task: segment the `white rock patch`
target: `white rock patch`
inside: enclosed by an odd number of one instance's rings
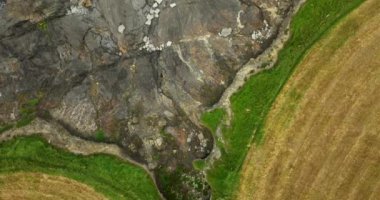
[[[171,3],[170,6],[172,8],[176,7],[176,3]]]
[[[122,24],[118,26],[118,31],[119,33],[123,33],[126,27]]]
[[[150,25],[151,25],[152,20],[154,17],[154,15],[150,14],[148,14],[146,18],[147,18],[147,21],[144,23],[149,26]]]
[[[82,5],[78,5],[76,6],[71,6],[69,10],[68,10],[66,14],[69,15],[76,14],[80,15],[84,15],[88,13],[88,10],[84,7]]]
[[[237,24],[239,29],[243,29],[244,27],[244,26],[241,22],[241,18],[240,20],[241,16],[241,14],[244,13],[241,9],[238,13],[237,20]]]
[[[255,31],[254,30],[251,36],[252,39],[255,40],[256,40],[261,43],[263,41],[261,40],[267,39],[269,38],[271,31],[271,29],[268,24],[266,20],[264,20],[264,27],[262,29]]]
[[[219,36],[224,37],[228,37],[232,32],[232,28],[223,28],[219,34]]]
[[[172,46],[173,42],[172,41],[168,41],[161,44],[157,44],[159,45],[157,46],[153,44],[148,36],[144,36],[143,40],[144,44],[141,48],[140,46],[140,50],[147,50],[148,52],[159,51],[163,50],[164,48]],[[152,20],[155,18],[159,18],[161,11],[159,8],[160,4],[164,1],[162,0],[155,0],[149,11],[150,12],[147,12],[145,25],[149,26],[152,24]],[[172,3],[168,5],[172,8],[176,6],[176,3]]]

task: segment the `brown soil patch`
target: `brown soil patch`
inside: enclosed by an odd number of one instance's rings
[[[266,124],[264,144],[252,147],[243,167],[237,199],[333,199],[379,199],[380,195],[380,11],[380,2],[376,0],[368,0],[348,16],[323,39],[314,46],[296,70],[278,97],[270,113]]]
[[[104,196],[98,193],[93,189],[86,185],[78,182],[74,180],[59,176],[54,176],[45,174],[37,173],[17,173],[2,175],[0,175],[0,200],[50,200],[66,199],[75,200],[101,200],[106,199]]]

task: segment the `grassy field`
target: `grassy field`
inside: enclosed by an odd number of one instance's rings
[[[213,191],[213,199],[231,199],[238,186],[241,168],[248,151],[251,144],[261,144],[264,131],[264,124],[268,113],[276,97],[292,73],[295,67],[305,55],[308,49],[326,33],[338,21],[344,16],[362,3],[364,0],[308,0],[296,15],[291,24],[291,30],[292,36],[280,53],[278,62],[273,69],[265,71],[250,78],[240,91],[231,97],[233,117],[231,124],[223,133],[223,139],[225,143],[221,149],[222,153],[222,157],[214,163],[210,170],[207,171],[207,177]],[[204,122],[209,127],[214,127],[216,117],[208,116]]]
[[[254,146],[250,151],[242,170],[240,191],[237,199],[259,199],[263,200],[284,199],[378,199],[380,195],[380,47],[380,2],[376,0],[367,0],[362,5],[347,16],[313,47],[297,68],[277,98],[268,116],[265,126],[265,139],[262,145]]]
[[[37,136],[31,137],[21,137],[0,144],[0,174],[10,174],[18,172],[35,172],[59,176],[63,176],[83,183],[93,188],[98,192],[110,199],[139,199],[143,200],[160,199],[157,189],[147,173],[141,168],[117,159],[116,157],[105,155],[79,156],[53,147]]]
[[[205,113],[201,116],[201,121],[210,129],[212,133],[215,133],[219,124],[220,124],[226,114],[224,110],[219,108],[220,109],[215,109],[209,112]]]
[[[5,174],[0,175],[0,199],[4,200],[31,199],[39,200],[43,199],[45,200],[52,199],[50,200],[59,199],[84,200],[105,200],[106,198],[102,195],[98,193],[93,189],[86,185],[70,179],[64,177],[58,176],[54,176],[38,173],[25,173],[21,172],[19,173],[14,173],[3,175]]]

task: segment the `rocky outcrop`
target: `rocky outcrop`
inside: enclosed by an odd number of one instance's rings
[[[94,0],[0,0],[0,125],[14,122],[22,117],[23,105],[34,99],[38,99],[38,116],[59,123],[72,133],[85,139],[94,140],[99,133],[105,134],[105,141],[119,145],[130,157],[147,166],[160,179],[159,173],[164,173],[170,176],[179,169],[191,176],[200,176],[192,170],[192,160],[206,157],[211,151],[213,140],[211,135],[199,122],[199,115],[206,108],[217,102],[242,65],[265,50],[277,35],[278,28],[292,5],[291,0],[131,0],[98,1]],[[183,181],[176,191],[161,188],[168,197],[181,198],[207,198],[210,194],[205,183],[198,190],[189,182]]]

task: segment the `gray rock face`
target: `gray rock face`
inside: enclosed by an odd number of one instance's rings
[[[159,176],[162,171],[170,173],[180,167],[193,176],[199,176],[192,168],[192,160],[206,157],[211,152],[213,140],[209,132],[199,124],[199,116],[201,111],[217,102],[223,92],[233,79],[235,74],[243,64],[263,51],[276,36],[278,27],[292,4],[292,0],[116,0],[109,1],[92,0],[0,0],[0,124],[12,123],[20,118],[22,105],[35,98],[39,98],[38,110],[49,114],[49,119],[63,124],[74,134],[87,139],[95,139],[97,130],[104,130],[106,141],[115,143],[123,147],[128,155],[140,162],[144,163]],[[189,183],[183,182],[176,194],[166,188],[161,188],[166,196],[180,199],[193,198],[207,198],[209,194],[207,184],[202,188],[206,191],[197,191]]]

